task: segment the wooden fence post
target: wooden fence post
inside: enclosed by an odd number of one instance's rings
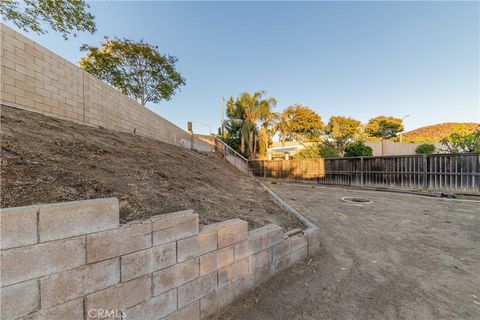
[[[360,175],[361,175],[360,179],[361,187],[365,186],[364,185],[364,159],[362,156],[360,159]]]
[[[425,154],[423,154],[423,185],[424,189],[426,189],[428,188],[428,184],[427,179],[428,179],[427,170],[427,155]]]

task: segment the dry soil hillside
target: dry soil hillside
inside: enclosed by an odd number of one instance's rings
[[[300,227],[299,221],[277,205],[254,179],[240,173],[217,155],[200,153],[139,136],[80,125],[13,108],[1,106],[1,207],[8,207],[106,197],[117,197],[120,201],[122,222],[190,208],[199,212],[201,222],[206,224],[236,217],[249,221],[249,227],[256,227],[269,223],[276,223],[287,229]]]
[[[462,128],[466,130],[471,131],[475,130],[480,124],[480,123],[463,123],[447,122],[423,127],[407,132],[403,133],[403,138],[407,141],[423,143],[424,142],[438,142],[442,139],[449,136],[457,130]]]

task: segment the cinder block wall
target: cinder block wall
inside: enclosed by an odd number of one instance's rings
[[[275,224],[248,231],[246,221],[234,219],[220,223],[199,227],[198,215],[190,211],[177,212],[123,225],[119,224],[119,207],[117,198],[110,198],[4,209],[0,209],[1,229],[1,319],[85,319],[122,316],[127,319],[202,319],[285,268],[315,252],[319,247],[318,229],[310,228],[299,234],[289,237]]]
[[[135,101],[124,94],[73,64],[8,27],[0,22],[1,40],[1,87],[0,96],[2,104],[16,107],[63,119],[69,120],[88,125],[99,126],[109,129],[138,134],[179,146],[190,147],[191,141],[191,135]],[[210,145],[198,139],[194,139],[194,148],[206,151],[213,150]]]

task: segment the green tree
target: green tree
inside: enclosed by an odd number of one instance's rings
[[[290,120],[290,135],[292,139],[299,141],[318,141],[323,131],[323,123],[321,117],[314,111],[311,108],[297,104],[296,104],[285,109],[284,113],[287,114]]]
[[[367,156],[371,156],[373,155],[373,151],[371,147],[365,144],[365,142],[361,141],[357,141],[355,142],[351,142],[346,145],[344,152],[344,156],[347,157],[356,157]]]
[[[385,140],[395,137],[396,135],[404,130],[403,124],[402,120],[398,118],[382,116],[379,116],[374,118],[370,119],[365,128],[365,133],[370,136],[373,137],[381,138]]]
[[[238,151],[240,150],[241,136],[241,130],[243,123],[243,109],[237,109],[234,104],[234,100],[231,96],[231,98],[227,100],[227,109],[226,114],[228,118],[225,122],[225,134],[222,138],[224,142],[234,149]]]
[[[441,140],[442,145],[444,145],[447,149],[445,150],[451,153],[480,152],[480,125],[472,133],[462,129],[452,134],[448,137]]]
[[[132,40],[115,38],[111,40],[106,37],[100,48],[86,45],[81,46],[82,51],[87,52],[87,55],[80,60],[80,67],[115,87],[125,94],[135,99],[144,106],[148,102],[158,103],[162,100],[170,100],[171,98],[181,86],[185,84],[185,79],[175,70],[175,65],[178,60],[177,57],[160,53],[157,46],[150,45],[142,40],[137,42]]]
[[[361,128],[361,122],[357,120],[351,118],[340,116],[331,116],[326,127],[326,130],[331,138],[334,140],[338,150],[343,153],[346,144],[351,141],[360,134]]]
[[[262,154],[266,153],[271,135],[273,131],[272,128],[272,109],[276,104],[275,98],[263,98],[265,91],[259,91],[252,94],[244,92],[234,99],[230,98],[227,102],[227,132],[227,136],[230,135],[229,129],[236,127],[240,140],[240,152],[250,158],[255,158],[257,154],[257,146],[261,148]]]
[[[435,153],[436,149],[435,145],[427,143],[425,143],[420,145],[415,149],[415,153],[418,154],[431,154]]]
[[[48,31],[43,27],[44,23],[48,24],[54,31],[61,33],[64,39],[68,39],[68,36],[73,33],[74,38],[76,35],[75,30],[80,32],[87,31],[94,34],[96,28],[93,15],[87,11],[89,5],[83,0],[25,0],[21,1],[13,0],[0,0],[0,12],[3,20],[12,22],[19,28],[27,32],[32,31],[38,34],[44,34]]]

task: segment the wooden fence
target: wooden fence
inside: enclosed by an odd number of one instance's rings
[[[323,159],[313,159],[309,160],[249,160],[249,169],[254,176],[263,177],[287,179],[316,179],[325,172],[325,163]]]
[[[417,189],[445,190],[456,191],[480,192],[480,153],[469,153],[467,154],[446,154],[364,157],[305,160],[281,160],[265,161],[257,160],[249,161],[250,172],[255,176],[289,179],[315,180],[322,184],[331,184]]]

